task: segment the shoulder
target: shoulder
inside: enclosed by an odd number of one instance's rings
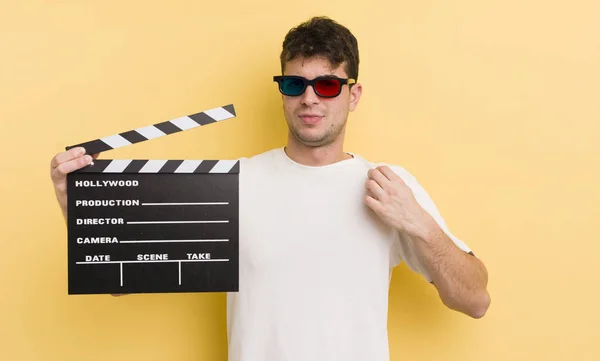
[[[409,187],[413,185],[419,185],[416,177],[408,170],[403,166],[399,164],[395,164],[384,162],[375,162],[368,160],[360,155],[353,153],[351,153],[357,160],[366,169],[375,169],[381,167],[385,167],[391,170],[403,180]]]
[[[382,167],[387,168],[397,175],[402,181],[411,191],[420,205],[432,213],[437,214],[438,212],[435,203],[427,191],[422,185],[415,175],[405,167],[403,165],[386,162],[376,162],[370,161],[358,155],[354,154],[357,159],[368,169],[374,169]]]
[[[272,148],[250,156],[238,158],[240,165],[242,171],[249,170],[255,168],[261,168],[268,167],[276,163],[280,154],[281,148]]]
[[[366,162],[370,168],[387,167],[400,177],[407,186],[412,192],[417,203],[434,218],[440,227],[454,242],[457,246],[466,252],[473,252],[466,243],[452,233],[441,214],[435,202],[432,198],[429,193],[421,184],[414,175],[401,165],[382,162],[380,163]]]

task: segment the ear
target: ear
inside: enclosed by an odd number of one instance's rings
[[[362,92],[362,85],[359,83],[354,83],[350,89],[350,97],[349,110],[353,112],[356,108],[360,99]]]

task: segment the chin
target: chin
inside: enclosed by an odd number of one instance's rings
[[[312,147],[324,146],[332,142],[330,138],[324,135],[321,135],[317,136],[313,134],[309,135],[300,133],[301,134],[295,134],[295,139],[304,145]]]

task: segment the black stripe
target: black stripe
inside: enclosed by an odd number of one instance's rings
[[[156,124],[154,126],[163,132],[168,135],[169,134],[175,133],[180,131],[182,130],[169,121],[167,121],[162,123]]]
[[[216,121],[205,113],[201,112],[202,113],[197,113],[189,116],[192,120],[196,121],[199,125],[204,125],[216,122]]]
[[[229,112],[234,116],[236,116],[236,112],[235,111],[234,106],[233,104],[229,104],[229,105],[223,107],[223,109],[227,110]]]
[[[194,172],[195,173],[207,173],[214,168],[218,161],[216,160],[203,160],[201,163]]]
[[[238,160],[228,173],[239,173],[240,169],[240,163]]]
[[[125,132],[120,134],[121,136],[133,144],[147,140],[147,138],[146,138],[136,131],[134,130],[130,130],[132,131]]]
[[[174,173],[175,171],[183,161],[184,160],[168,160],[159,171],[159,173]]]
[[[122,173],[138,173],[148,161],[149,160],[132,160],[129,164],[123,171]]]
[[[94,154],[113,149],[113,148],[108,145],[102,141],[98,139],[95,140],[66,147],[66,150],[72,149],[72,148],[81,146],[85,148],[86,152],[86,154]]]

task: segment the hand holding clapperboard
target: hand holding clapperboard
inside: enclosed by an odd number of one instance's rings
[[[239,160],[119,160],[103,159],[67,174],[68,276],[68,294],[103,294],[177,292],[238,292],[238,270]],[[232,104],[75,145],[66,148],[84,147],[89,155],[222,121],[237,116]]]

